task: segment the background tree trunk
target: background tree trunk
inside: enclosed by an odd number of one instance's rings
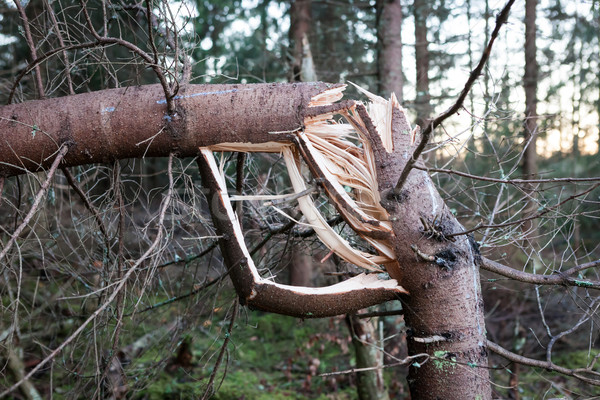
[[[533,179],[537,174],[537,152],[536,145],[538,133],[537,116],[537,90],[538,70],[536,54],[536,10],[537,0],[526,0],[525,6],[526,10],[525,21],[525,65],[524,84],[526,103],[524,130],[524,143],[526,147],[523,157],[523,174],[525,179]],[[535,198],[534,186],[529,186],[528,190],[530,197],[527,207],[525,209],[525,216],[533,215],[537,209]],[[534,240],[537,235],[537,223],[534,219],[525,223],[523,228],[527,235],[528,240]]]
[[[423,128],[432,113],[430,101],[429,82],[428,74],[429,70],[429,56],[427,32],[427,19],[429,12],[429,4],[428,0],[415,0],[413,6],[413,11],[415,27],[415,50],[416,72],[416,90],[415,109],[417,113],[416,125]]]
[[[379,80],[378,91],[381,96],[388,99],[392,91],[395,95],[401,104],[403,100],[402,46],[401,36],[402,22],[402,8],[400,0],[377,0],[377,24],[378,46],[378,72]]]
[[[370,320],[363,320],[357,317],[356,314],[347,314],[346,320],[352,339],[353,345],[355,350],[356,364],[356,368],[374,368],[374,370],[357,372],[357,392],[360,400],[368,400],[372,399],[385,400],[390,399],[386,389],[383,374],[383,353],[380,349],[382,345],[380,336],[377,327],[377,318]]]
[[[308,40],[312,20],[311,5],[311,0],[296,0],[291,3],[290,12],[290,24],[289,37],[291,48],[291,76],[290,81],[294,82],[301,81],[316,81],[316,77]],[[303,65],[308,61],[313,68],[307,68],[309,64]],[[307,48],[308,54],[304,53]]]

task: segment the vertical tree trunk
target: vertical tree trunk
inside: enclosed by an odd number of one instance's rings
[[[355,350],[356,364],[357,368],[375,368],[383,366],[383,353],[380,349],[381,344],[381,339],[377,331],[377,320],[368,321],[363,320],[353,314],[346,316],[346,321],[350,332],[352,336],[352,340]],[[389,399],[389,395],[385,387],[383,376],[383,368],[368,371],[358,372],[357,392],[360,400],[368,400],[372,399],[383,400]]]
[[[299,82],[307,80],[316,81],[317,77],[308,40],[308,34],[311,28],[312,21],[311,10],[311,0],[296,0],[292,2],[290,10],[290,25],[289,36],[292,55],[292,74],[290,77],[290,82]],[[292,242],[291,257],[288,269],[289,273],[289,284],[295,286],[310,286],[313,269],[314,260],[306,253],[306,249],[301,244]]]
[[[526,10],[525,21],[525,66],[524,83],[526,102],[524,133],[524,142],[527,147],[524,151],[523,160],[523,174],[526,179],[530,179],[535,177],[537,173],[537,158],[536,143],[538,134],[537,117],[537,91],[538,69],[536,55],[536,10],[537,0],[526,0],[525,5]],[[523,228],[530,240],[537,236],[537,229],[535,220],[526,222]],[[537,207],[534,197],[533,187],[529,187],[528,192],[532,196],[525,210],[526,215],[530,215],[536,212]]]
[[[390,214],[395,236],[393,242],[398,261],[398,268],[388,268],[389,274],[411,293],[402,299],[407,331],[407,342],[410,355],[425,353],[430,359],[411,364],[408,379],[412,399],[491,399],[491,394],[487,358],[484,317],[478,267],[479,252],[476,243],[463,235],[448,240],[444,235],[464,230],[440,197],[432,181],[426,172],[415,170],[411,172],[400,196],[391,199],[387,194],[394,186],[405,164],[403,153],[412,152],[409,124],[401,111],[394,109],[393,121],[394,153],[387,153],[376,140],[372,139],[377,166],[378,181],[384,205]],[[420,218],[428,221],[433,228],[426,231]]]
[[[429,57],[427,31],[427,18],[429,11],[429,4],[428,0],[414,0],[413,9],[415,24],[415,48],[416,70],[416,92],[415,107],[417,114],[417,119],[416,124],[422,127],[426,124],[431,115],[431,111],[428,74],[429,68]]]
[[[312,57],[310,54],[310,48],[308,44],[308,35],[310,31],[312,18],[311,9],[311,0],[296,0],[292,2],[290,10],[290,22],[289,39],[292,52],[291,73],[290,82],[303,81],[313,81],[317,78],[307,78],[308,74],[314,71],[314,66],[302,65],[307,63],[309,57],[311,65],[312,65]],[[305,56],[305,49],[309,51]]]
[[[402,8],[400,0],[377,0],[377,25],[378,47],[378,70],[379,84],[378,93],[387,99],[393,91],[401,104],[403,99],[402,47],[401,35],[402,19]]]

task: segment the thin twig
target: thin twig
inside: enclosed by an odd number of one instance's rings
[[[185,294],[179,296],[173,297],[167,300],[154,304],[141,310],[123,315],[128,318],[134,314],[139,314],[162,307],[195,295],[210,287],[219,282],[228,276],[228,270],[219,276],[210,281],[205,283],[199,287]]]
[[[93,215],[104,238],[107,251],[110,251],[110,239],[108,233],[104,224],[97,209],[92,205],[90,200],[88,197],[78,185],[70,171],[66,167],[62,167],[61,170],[67,179],[69,184],[78,195],[83,202],[85,206],[88,210]]]
[[[425,361],[418,363],[421,365],[425,363],[429,359],[429,355],[425,353],[422,353],[411,356],[409,356],[396,363],[390,364],[371,367],[361,368],[353,368],[346,370],[319,374],[318,376],[323,377],[336,376],[336,375],[353,374],[358,372],[362,372],[376,370],[406,365],[414,361],[415,359],[423,357]]]
[[[22,25],[24,30],[26,41],[28,45],[31,55],[32,61],[37,59],[36,47],[32,37],[31,32],[30,25],[24,8],[22,5],[20,0],[13,0],[16,6],[23,23]],[[38,97],[41,99],[45,98],[44,88],[43,83],[41,77],[41,72],[39,66],[36,66],[35,69],[37,89],[38,89]]]
[[[559,366],[551,362],[534,359],[519,355],[510,351],[487,339],[486,344],[488,349],[497,354],[509,360],[520,364],[544,369],[574,377],[586,383],[596,386],[600,386],[600,373],[587,368],[577,369],[570,369]],[[592,375],[598,376],[597,380],[581,375],[586,373]]]
[[[504,179],[473,175],[463,172],[450,169],[435,168],[431,168],[415,165],[412,168],[429,172],[443,173],[452,174],[471,179],[505,184],[524,185],[535,183],[569,183],[592,182],[600,181],[600,177],[578,178],[569,177],[563,178],[530,179]]]
[[[159,213],[159,219],[157,224],[158,230],[156,237],[150,246],[142,256],[131,267],[123,277],[114,290],[104,303],[89,317],[66,339],[54,350],[34,367],[29,372],[25,377],[2,392],[0,394],[0,398],[5,397],[23,384],[23,382],[27,381],[43,367],[61,353],[63,349],[82,333],[84,329],[102,313],[115,299],[119,293],[125,286],[128,280],[131,276],[146,259],[152,255],[160,243],[164,235],[164,222],[167,210],[170,204],[174,189],[172,169],[173,154],[170,154],[168,166],[169,184],[169,189],[167,194],[164,198],[162,206]]]
[[[471,89],[474,83],[481,73],[491,53],[492,47],[494,42],[497,37],[501,27],[507,20],[510,10],[515,0],[509,0],[496,19],[496,24],[489,41],[476,68],[471,73],[463,89],[454,105],[430,122],[422,132],[421,141],[406,164],[393,190],[393,195],[399,195],[406,180],[411,170],[425,148],[429,141],[433,131],[445,120],[457,112],[462,106],[464,101]]]
[[[61,48],[65,48],[65,45],[60,28],[53,9],[51,5],[48,0],[44,0],[45,5],[51,21],[53,26],[54,32],[58,40],[59,44]],[[67,53],[66,51],[63,51],[62,54],[66,70],[65,75],[67,83],[69,90],[70,95],[76,94],[75,93],[72,80],[70,75],[71,71],[71,68]]]
[[[515,221],[508,222],[499,224],[480,224],[473,228],[460,232],[448,234],[445,235],[448,239],[456,236],[465,235],[476,231],[485,228],[502,228],[519,224],[532,220],[539,218],[544,215],[570,201],[587,194],[595,189],[600,186],[600,183],[591,186],[588,190],[570,196],[561,202],[553,206],[546,208],[540,212],[525,218]]]
[[[213,385],[221,363],[231,336],[231,334],[239,308],[239,302],[237,298],[234,302],[234,307],[228,328],[225,336],[224,341],[214,366],[207,385],[206,390],[202,398],[204,400],[211,398],[214,393]]]
[[[58,153],[53,163],[48,171],[48,174],[36,196],[34,201],[28,213],[20,225],[14,231],[6,245],[0,253],[0,260],[2,260],[8,253],[16,241],[16,240],[28,224],[36,212],[39,206],[41,201],[49,187],[56,171],[60,163],[68,151],[68,145],[63,145],[58,151]]]
[[[600,260],[595,261],[577,266],[563,272],[558,272],[553,275],[543,275],[521,271],[510,267],[489,259],[481,257],[481,268],[488,271],[522,282],[540,285],[554,285],[571,286],[592,289],[600,289],[600,281],[592,281],[584,279],[580,279],[570,276],[584,269],[600,266]]]
[[[152,18],[149,16],[152,15],[150,4],[151,0],[146,0],[147,25],[149,38],[148,40],[150,44],[151,49],[153,53],[154,59],[154,64],[158,64],[158,51],[155,44],[154,40],[152,22]]]

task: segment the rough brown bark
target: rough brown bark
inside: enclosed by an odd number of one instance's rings
[[[371,138],[376,159],[379,187],[384,197],[384,205],[390,214],[395,235],[393,242],[398,261],[398,268],[388,268],[390,275],[409,291],[410,295],[403,298],[409,354],[427,353],[431,357],[428,362],[410,367],[408,380],[412,398],[419,399],[491,399],[491,393],[487,361],[483,308],[477,263],[479,258],[477,247],[464,235],[453,241],[444,238],[444,234],[461,231],[463,229],[440,197],[427,173],[415,170],[410,174],[401,194],[393,199],[389,197],[407,158],[401,155],[412,153],[410,135],[411,129],[403,112],[396,108],[393,115],[394,153],[387,153],[376,138]],[[424,218],[435,226],[435,231],[425,232],[420,218]]]
[[[429,11],[429,4],[428,0],[415,0],[413,6],[413,12],[415,24],[415,50],[416,72],[416,92],[415,107],[417,114],[416,124],[422,128],[430,117],[432,112],[430,103],[429,82],[428,74],[429,70],[429,56],[427,32],[427,18]]]
[[[291,132],[302,126],[304,117],[301,112],[307,108],[310,98],[328,88],[336,86],[322,83],[298,84],[220,85],[190,85],[182,87],[176,99],[177,112],[172,116],[167,115],[164,94],[161,85],[153,85],[123,88],[5,106],[0,108],[0,176],[9,176],[47,167],[52,163],[52,156],[63,142],[71,145],[62,166],[71,166],[112,161],[126,158],[166,156],[172,151],[181,156],[197,156],[199,147],[222,143],[263,143],[271,141],[291,141]]]
[[[394,92],[400,104],[403,100],[402,47],[401,35],[402,19],[402,6],[399,0],[377,0],[377,25],[378,47],[378,56],[379,94],[387,98]]]

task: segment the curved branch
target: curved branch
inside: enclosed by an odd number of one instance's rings
[[[492,260],[482,257],[481,260],[481,268],[488,271],[522,282],[543,285],[553,285],[572,286],[593,289],[600,289],[600,281],[592,281],[584,279],[580,279],[570,276],[575,273],[585,269],[600,266],[600,260],[598,260],[577,266],[563,272],[558,272],[554,275],[542,275],[520,271]]]
[[[407,292],[394,280],[384,280],[379,278],[378,274],[362,274],[335,285],[319,288],[298,287],[279,284],[260,277],[249,252],[244,242],[243,235],[237,216],[231,205],[224,180],[217,166],[212,152],[208,149],[201,149],[201,155],[198,160],[203,185],[209,189],[209,206],[217,234],[221,237],[219,242],[231,279],[242,304],[261,310],[302,318],[311,318],[326,317],[344,314],[397,298],[399,294]]]
[[[543,361],[519,355],[510,351],[491,341],[487,340],[486,343],[488,349],[493,352],[513,362],[533,367],[546,369],[546,370],[559,373],[564,375],[571,376],[591,385],[600,386],[600,373],[592,370],[588,368],[572,369],[565,368],[548,361]],[[588,374],[595,378],[591,378],[583,375]]]

